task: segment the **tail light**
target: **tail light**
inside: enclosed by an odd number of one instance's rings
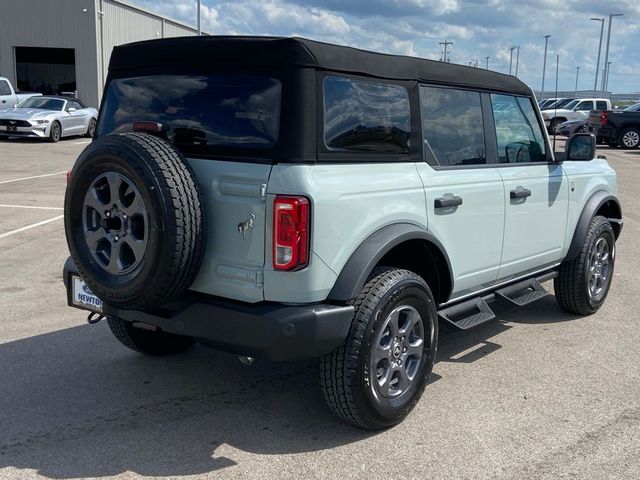
[[[288,271],[301,269],[308,265],[309,257],[310,204],[307,198],[300,196],[279,196],[275,197],[274,206],[273,249],[273,269]]]
[[[609,113],[608,111],[604,111],[601,113],[600,120],[600,125],[604,127],[605,126],[607,125],[608,117]]]

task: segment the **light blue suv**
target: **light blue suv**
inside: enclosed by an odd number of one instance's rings
[[[553,278],[556,298],[565,311],[586,316],[598,310],[610,289],[622,219],[614,170],[595,151],[595,137],[581,133],[568,139],[565,153],[552,152],[532,90],[515,78],[483,70],[414,58],[385,55],[295,38],[249,37],[204,37],[157,40],[118,47],[113,51],[95,139],[79,157],[70,176],[65,203],[65,228],[71,256],[63,269],[69,305],[90,311],[90,323],[106,317],[115,336],[131,349],[154,356],[181,352],[196,342],[238,354],[247,362],[258,356],[275,361],[320,358],[321,381],[329,407],[346,421],[371,430],[400,423],[421,397],[436,358],[439,320],[462,330],[493,320],[491,301],[525,305],[548,294],[540,284]]]

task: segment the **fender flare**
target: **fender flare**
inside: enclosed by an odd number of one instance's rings
[[[445,260],[449,275],[450,286],[453,286],[453,278],[450,260],[441,242],[431,233],[415,225],[406,223],[388,225],[378,230],[365,239],[352,254],[342,269],[327,298],[329,301],[341,303],[347,302],[357,296],[366,282],[368,276],[382,258],[395,247],[408,240],[424,240],[436,247]],[[446,296],[450,296],[450,290]]]
[[[584,207],[577,223],[571,243],[564,261],[570,261],[576,258],[582,249],[588,229],[593,219],[602,206],[611,201],[616,207],[618,215],[614,217],[609,217],[608,220],[612,224],[616,239],[618,238],[623,224],[620,204],[617,198],[613,195],[605,191],[596,191],[589,199]]]

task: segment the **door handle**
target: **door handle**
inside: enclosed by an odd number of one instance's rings
[[[513,199],[517,199],[530,197],[532,193],[531,190],[523,188],[524,187],[518,187],[514,190],[510,190],[510,198]]]
[[[442,197],[436,198],[434,202],[435,208],[439,208],[454,207],[459,206],[463,204],[463,199],[459,196],[454,196],[449,194]]]

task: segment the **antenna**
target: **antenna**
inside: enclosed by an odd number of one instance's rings
[[[555,97],[556,99],[554,109],[554,115],[553,146],[553,151],[555,155],[556,143],[556,138],[557,136],[555,126],[557,122],[557,109],[558,87],[559,65],[559,54],[557,54],[556,59],[556,67],[555,90]]]

